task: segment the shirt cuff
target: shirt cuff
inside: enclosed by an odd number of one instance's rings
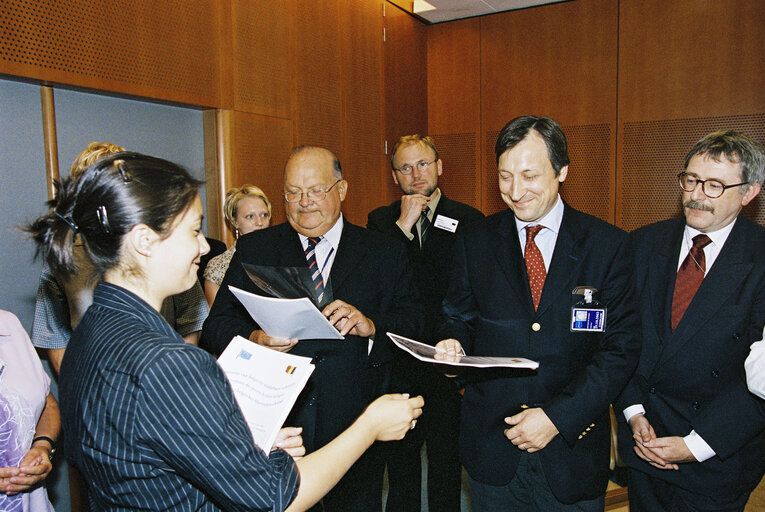
[[[716,455],[713,449],[704,441],[702,437],[693,430],[686,436],[683,439],[689,450],[698,462],[703,462]]]
[[[400,230],[407,238],[408,240],[412,241],[415,237],[413,233],[410,231],[405,230],[397,221],[396,225]]]
[[[632,417],[637,414],[645,414],[645,410],[642,404],[636,404],[628,407],[624,409],[623,414],[625,418],[628,423],[631,418]]]

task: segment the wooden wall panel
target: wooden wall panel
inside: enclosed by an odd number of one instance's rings
[[[385,14],[386,41],[384,45],[385,129],[385,139],[389,145],[386,157],[384,183],[388,184],[382,189],[387,193],[382,199],[385,204],[400,196],[401,190],[391,179],[389,160],[393,145],[403,135],[428,133],[427,104],[427,40],[426,25],[392,4],[387,2]]]
[[[265,2],[240,1],[233,2],[232,17],[232,33],[233,45],[235,110],[256,113],[288,119],[291,114],[290,102],[289,45],[291,34],[289,28],[290,12],[289,3],[285,1]]]
[[[616,139],[618,3],[611,0],[581,0],[495,14],[481,18],[480,60],[481,64],[480,111],[484,161],[482,167],[485,185],[482,191],[484,210],[489,213],[506,208],[497,191],[496,166],[493,148],[499,130],[513,117],[528,114],[553,117],[564,127],[570,147],[571,171],[561,193],[568,202],[586,212],[612,221],[615,208],[614,192],[615,184]]]
[[[340,54],[342,90],[342,148],[341,161],[345,177],[349,183],[349,189],[343,208],[344,214],[351,222],[365,226],[368,212],[385,202],[385,176],[389,174],[385,167],[383,107],[384,103],[383,70],[383,2],[379,0],[368,0],[362,3],[355,0],[342,0],[340,19],[341,49]]]
[[[297,6],[293,21],[293,44],[295,48],[293,119],[295,124],[294,145],[314,145],[328,148],[340,156],[342,123],[341,114],[340,37],[340,28],[339,24],[340,12],[338,0],[325,0],[320,6],[310,3]]]
[[[444,174],[439,183],[445,194],[457,200],[462,200],[478,208],[482,208],[482,192],[484,176],[480,171],[481,165],[480,145],[481,137],[480,119],[481,113],[481,19],[474,18],[435,25],[428,27],[427,81],[428,87],[428,133],[435,138],[444,167]]]
[[[85,0],[54,1],[4,0],[0,5],[0,73],[117,93],[149,97],[154,99],[215,107],[219,100],[218,65],[217,47],[219,10],[216,0],[169,0],[161,2],[150,0],[114,0],[107,9],[102,3]]]
[[[619,111],[617,224],[630,229],[681,214],[676,174],[681,171],[685,155],[696,140],[716,129],[739,129],[764,142],[763,123],[765,116],[765,70],[762,65],[762,49],[765,45],[765,12],[762,2],[754,0],[732,0],[724,2],[710,2],[703,0],[680,0],[673,2],[651,0],[644,2],[622,1],[620,5],[619,78]],[[745,209],[745,214],[765,225],[765,211],[761,197]]]
[[[283,169],[292,147],[291,121],[283,119],[242,112],[234,112],[234,149],[236,162],[231,186],[238,186],[248,182],[257,186],[266,193],[272,205],[272,224],[284,222],[283,179]]]
[[[670,2],[659,0],[632,1],[620,1],[619,45],[619,118],[624,122],[690,118],[761,112],[765,112],[765,71],[763,67],[763,48],[765,44],[765,6],[761,0],[729,0],[718,2],[703,0],[677,0]]]

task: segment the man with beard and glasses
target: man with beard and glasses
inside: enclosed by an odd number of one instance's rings
[[[621,456],[630,467],[629,496],[631,511],[744,510],[749,494],[765,473],[765,404],[748,391],[744,366],[751,344],[760,338],[765,320],[765,266],[761,264],[765,248],[765,229],[739,214],[759,193],[765,176],[765,152],[760,144],[743,134],[729,130],[708,134],[693,147],[685,159],[685,170],[678,175],[685,216],[643,227],[631,234],[635,250],[635,265],[642,323],[643,345],[638,368],[616,405],[624,417],[620,424],[619,440]]]

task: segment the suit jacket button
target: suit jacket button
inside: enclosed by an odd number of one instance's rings
[[[540,331],[541,327],[541,326],[538,322],[534,322],[531,326],[531,329],[535,332],[536,332]]]
[[[700,407],[700,403],[697,401],[696,401],[692,403],[692,406],[693,410],[698,410]]]
[[[654,387],[652,387],[649,389],[649,393],[654,394],[656,393],[656,388]]]
[[[711,372],[711,376],[716,378],[719,377],[719,371],[717,369],[713,369]]]

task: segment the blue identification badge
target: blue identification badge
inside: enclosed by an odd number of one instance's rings
[[[589,286],[582,286],[575,288],[572,292],[573,295],[583,295],[583,298],[572,307],[571,323],[570,330],[573,332],[605,332],[606,319],[607,309],[597,301],[593,299],[593,294],[597,292],[596,288]]]

